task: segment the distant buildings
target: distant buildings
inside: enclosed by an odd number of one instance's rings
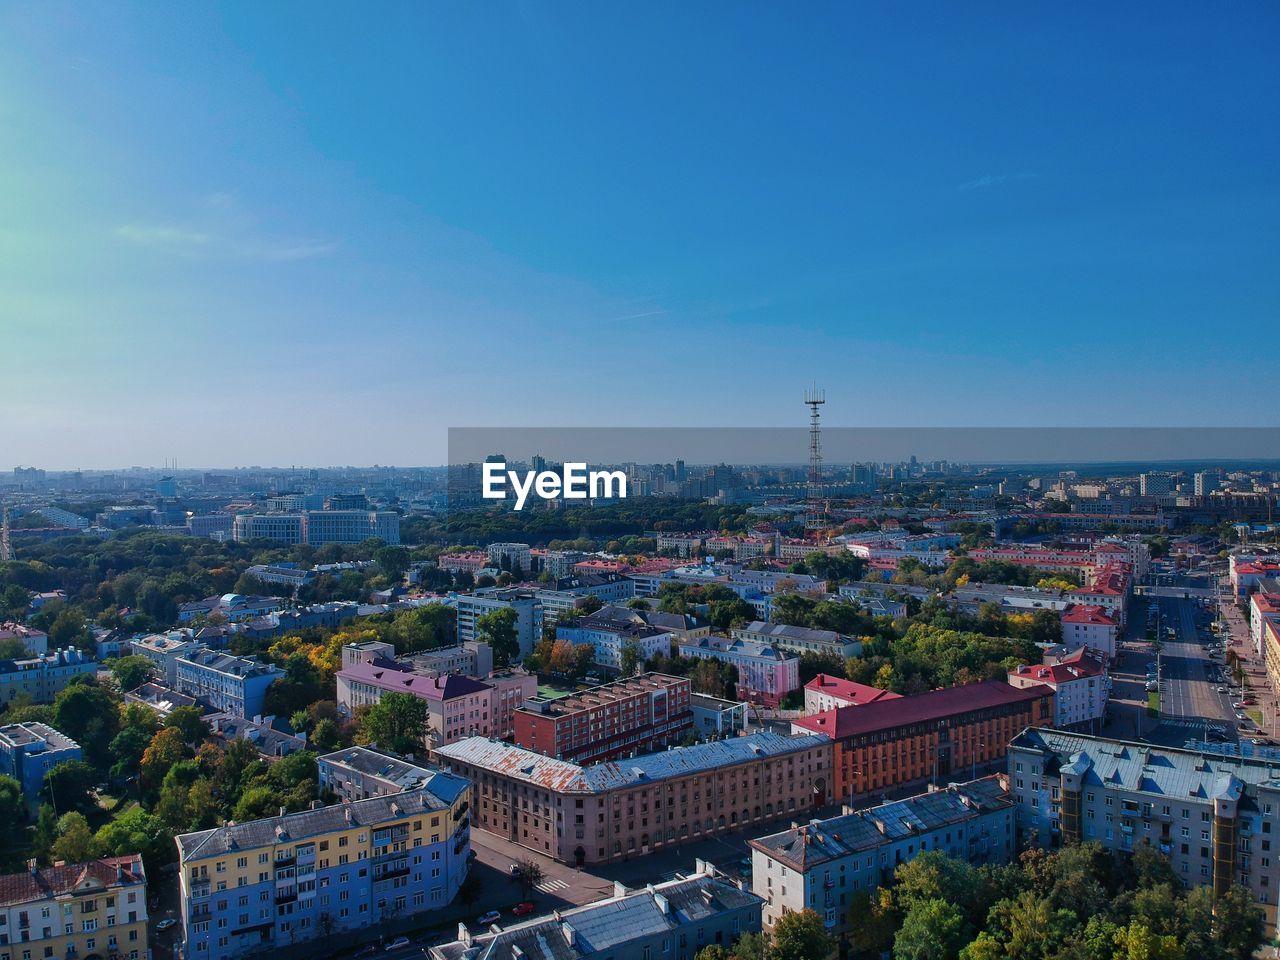
[[[550,958],[570,960],[605,957],[616,960],[690,960],[704,947],[715,944],[728,948],[743,934],[760,931],[761,898],[718,876],[712,866],[696,860],[695,874],[630,891],[615,883],[614,895],[590,904],[515,923],[503,929],[475,934],[459,924],[459,940],[426,948],[427,960],[512,960],[516,958]]]
[[[12,777],[22,785],[24,798],[33,813],[42,801],[42,786],[45,775],[58,764],[83,758],[80,745],[48,725],[38,722],[25,722],[0,726],[0,774]]]
[[[178,658],[175,665],[175,689],[182,694],[204,701],[218,711],[228,713],[235,717],[253,717],[263,713],[263,704],[267,690],[284,672],[274,665],[262,663],[252,657],[241,657],[210,650],[200,649]]]
[[[0,624],[0,642],[14,640],[21,642],[27,653],[37,657],[47,653],[48,645],[48,635],[42,631],[32,628],[20,623],[5,622]]]
[[[556,625],[556,638],[577,645],[592,645],[594,663],[617,670],[622,668],[622,652],[628,648],[634,648],[642,661],[659,654],[670,656],[673,638],[670,633],[626,620],[603,619],[595,615],[569,619]]]
[[[628,578],[614,573],[601,573],[567,577],[556,580],[552,585],[536,591],[536,598],[541,604],[547,616],[555,619],[579,609],[593,596],[603,604],[621,603],[635,596],[635,583]]]
[[[326,509],[294,512],[242,513],[235,516],[232,526],[232,537],[236,540],[266,539],[286,544],[306,544],[315,546],[338,543],[355,544],[371,538],[381,539],[389,544],[400,544],[400,515],[391,511],[376,511],[364,509]]]
[[[910,784],[948,781],[1004,758],[1009,741],[1025,727],[1051,724],[1054,718],[1053,691],[1043,685],[1021,690],[1001,681],[985,681],[836,709],[792,721],[792,732],[799,734],[824,734],[834,739],[834,785],[837,798],[851,798]]]
[[[178,611],[178,619],[180,623],[187,623],[202,617],[220,617],[229,622],[236,622],[260,617],[279,611],[284,607],[284,603],[278,597],[253,596],[229,593],[181,604]]]
[[[811,820],[781,833],[752,839],[752,891],[765,900],[763,924],[770,929],[784,914],[813,909],[832,933],[848,934],[849,908],[854,897],[891,883],[896,867],[931,849],[976,865],[1009,862],[1017,851],[1014,806],[1004,774],[962,783],[824,820]]]
[[[107,960],[148,960],[146,876],[140,855],[132,854],[40,868],[31,865],[26,871],[0,877],[0,955],[28,960],[33,957],[60,960],[103,958]]]
[[[786,737],[772,733],[761,733],[585,767],[547,757],[504,743],[475,737],[442,747],[437,752],[441,761],[476,784],[475,824],[482,829],[565,863],[582,864],[618,860],[790,816],[821,806],[830,800],[831,744],[824,736]]]
[[[843,658],[857,656],[861,650],[861,642],[854,638],[842,635],[834,631],[754,621],[744,626],[732,629],[731,635],[735,638],[772,646],[802,654],[808,652],[834,655]]]
[[[690,706],[691,684],[686,678],[649,673],[642,676],[625,678],[556,699],[527,699],[514,713],[514,742],[529,751],[584,764],[660,749],[683,740],[694,727]]]
[[[0,660],[0,704],[7,705],[19,696],[27,696],[36,704],[52,703],[58,693],[77,677],[96,674],[98,666],[97,662],[76,648],[68,647],[39,656],[15,660]]]
[[[459,594],[456,599],[457,621],[457,637],[460,643],[482,639],[476,622],[485,614],[502,609],[512,609],[517,615],[516,628],[520,659],[529,654],[542,637],[543,607],[532,591],[515,588],[490,587],[477,590],[471,593]]]
[[[253,745],[263,759],[270,761],[282,758],[307,748],[306,737],[288,733],[273,726],[274,717],[255,716],[251,719],[226,713],[216,713],[207,717],[212,734],[225,740],[243,740]]]
[[[1218,896],[1237,883],[1247,888],[1263,911],[1269,932],[1276,930],[1276,905],[1280,882],[1280,862],[1272,850],[1273,828],[1280,805],[1280,762],[1236,758],[1046,729],[1029,729],[1015,737],[1008,750],[1008,771],[1020,830],[1026,840],[1043,846],[1093,841],[1126,853],[1148,845],[1167,857],[1177,877],[1188,886],[1211,886]]]
[[[716,660],[736,667],[738,671],[737,695],[741,699],[775,708],[790,693],[799,687],[799,658],[795,653],[745,639],[734,639],[717,636],[703,636],[695,640],[680,641],[677,645],[677,654],[687,658]]]
[[[530,572],[532,564],[529,544],[523,543],[490,543],[486,549],[487,558],[490,565],[506,570]]]
[[[186,957],[196,960],[229,960],[355,930],[376,927],[389,921],[442,908],[452,901],[467,873],[470,836],[467,812],[471,791],[465,781],[451,777],[430,789],[418,789],[180,835],[176,839],[179,855],[180,902]]]
[[[401,757],[362,746],[355,746],[317,757],[319,783],[322,791],[331,791],[341,802],[348,803],[373,797],[382,797],[425,788],[434,795],[450,795],[467,786],[467,782],[436,767],[419,765]]]

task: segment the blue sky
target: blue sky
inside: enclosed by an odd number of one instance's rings
[[[13,3],[0,6],[0,328],[6,383],[0,404],[0,466],[109,467],[137,464],[435,463],[444,458],[445,427],[464,425],[803,425],[802,389],[814,379],[827,386],[827,421],[842,425],[1273,425],[1267,401],[1280,290],[1275,46],[1280,14],[1272,4],[1060,5],[1032,4],[148,4]]]

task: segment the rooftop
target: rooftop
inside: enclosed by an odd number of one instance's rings
[[[957,824],[986,813],[1011,809],[1013,805],[1005,785],[999,776],[992,776],[897,800],[867,809],[824,820],[812,820],[776,834],[751,840],[749,845],[801,873],[832,861],[873,849],[886,843]]]
[[[261,846],[305,841],[309,838],[355,826],[369,826],[416,814],[435,812],[449,808],[453,800],[436,795],[429,787],[381,797],[375,797],[240,823],[230,821],[221,827],[179,835],[175,838],[182,862],[225,854],[231,850],[256,848]],[[452,792],[458,778],[450,778],[449,787]]]
[[[0,877],[0,906],[12,906],[93,892],[120,886],[146,882],[140,855],[134,854],[120,857],[105,858],[79,863],[28,870]]]
[[[842,707],[793,721],[794,725],[839,739],[885,730],[1007,704],[1032,701],[1040,697],[1051,696],[1052,692],[1041,687],[1015,688],[1003,681],[991,680],[930,691],[916,695],[881,700],[872,703]]]
[[[689,681],[685,678],[650,672],[638,677],[623,678],[562,697],[547,700],[535,699],[526,701],[518,710],[546,715],[562,716],[596,709],[610,703],[615,703],[635,697],[689,685]]]
[[[480,737],[471,737],[436,748],[435,753],[445,760],[469,764],[500,775],[545,787],[557,792],[578,793],[595,793],[688,775],[766,758],[801,752],[827,743],[829,738],[819,735],[788,737],[770,731],[727,739],[584,767],[572,762],[554,759],[503,742]]]
[[[891,699],[897,699],[902,696],[891,691],[824,674],[819,674],[806,685],[804,689],[841,698],[855,704],[866,704]]]
[[[357,746],[319,756],[317,762],[328,766],[345,768],[395,784],[403,790],[411,790],[430,785],[432,793],[450,802],[468,785],[468,781],[435,767],[420,766],[405,759],[362,746]]]
[[[459,674],[426,674],[414,672],[410,667],[382,659],[369,663],[359,663],[338,671],[338,677],[366,683],[385,691],[409,693],[421,699],[442,701],[490,690],[488,686],[479,680]]]

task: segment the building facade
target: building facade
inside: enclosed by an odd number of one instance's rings
[[[1280,762],[1239,758],[1045,729],[1030,729],[1017,736],[1009,746],[1008,761],[1010,789],[1015,801],[1018,827],[1024,839],[1042,846],[1092,841],[1125,853],[1147,845],[1167,856],[1176,875],[1188,886],[1210,886],[1220,895],[1237,883],[1247,888],[1264,913],[1269,933],[1276,930],[1276,903],[1280,881],[1280,862],[1275,855],[1273,826],[1280,811]]]
[[[178,835],[180,897],[185,957],[189,960],[228,960],[350,931],[377,927],[388,921],[440,909],[452,901],[468,872],[470,786],[455,777],[435,790],[420,789]]]
[[[1041,683],[1053,690],[1055,715],[1052,725],[1062,729],[1098,729],[1105,719],[1110,691],[1110,678],[1102,655],[1094,653],[1087,648],[1079,648],[1070,654],[1047,663],[1036,665],[1023,665],[1008,673],[1008,682],[1014,687],[1029,688]]]
[[[805,713],[811,715],[833,710],[843,707],[868,704],[884,700],[898,699],[900,695],[891,691],[824,674],[817,674],[804,688],[804,705]]]
[[[57,730],[43,723],[33,721],[0,726],[0,773],[12,777],[22,785],[24,798],[33,813],[42,801],[42,788],[45,775],[60,763],[83,758],[80,745]]]
[[[831,742],[824,736],[785,737],[774,733],[761,733],[585,767],[477,736],[439,749],[437,758],[474,784],[476,827],[569,864],[612,862],[814,810],[830,800]]]
[[[670,656],[673,638],[670,633],[639,624],[629,620],[607,620],[592,615],[570,619],[556,625],[556,638],[577,645],[590,645],[593,649],[593,663],[616,670],[622,669],[622,651],[633,646],[643,661],[658,654]]]
[[[95,674],[98,668],[97,662],[76,648],[68,647],[40,656],[17,660],[0,660],[0,704],[7,704],[20,696],[28,697],[36,704],[52,703],[59,692],[78,677]]]
[[[369,663],[358,663],[337,673],[337,702],[340,710],[350,717],[359,706],[378,704],[386,693],[401,693],[413,696],[425,702],[428,708],[428,730],[424,731],[424,743],[429,749],[467,737],[490,735],[494,718],[493,689],[483,682],[458,674],[418,674],[408,666],[392,661],[379,660]]]
[[[438,795],[446,790],[451,793],[467,783],[438,768],[414,763],[396,755],[385,753],[365,746],[355,746],[317,757],[319,783],[322,790],[329,790],[342,802],[347,803],[374,797],[389,796],[407,791],[429,788],[433,782],[441,789],[430,791]]]
[[[0,877],[0,960],[32,960],[37,957],[58,960],[98,957],[104,960],[148,960],[146,876],[140,855],[134,854],[37,869],[33,860],[26,872]]]
[[[677,654],[687,658],[715,660],[733,665],[738,669],[737,695],[740,699],[775,708],[785,696],[799,687],[799,657],[793,652],[746,640],[714,636],[704,636],[698,639],[677,642]]]
[[[585,764],[661,749],[685,738],[694,726],[690,707],[691,683],[686,678],[649,673],[642,676],[625,678],[558,699],[529,699],[514,712],[514,742],[532,752]]]
[[[175,687],[178,692],[207,703],[217,711],[243,718],[261,715],[266,691],[284,672],[272,664],[265,664],[252,657],[241,657],[209,650],[200,649],[176,660]]]
[[[462,643],[481,639],[477,626],[478,619],[488,613],[502,609],[513,609],[517,615],[516,628],[520,658],[526,656],[542,638],[543,607],[531,591],[512,588],[483,588],[467,594],[460,594],[456,597],[457,623],[457,640]]]
[[[835,740],[833,758],[836,797],[852,801],[863,795],[912,784],[948,782],[963,774],[975,776],[979,768],[1003,761],[1009,741],[1025,727],[1052,724],[1054,691],[1042,685],[1020,690],[1000,681],[986,681],[842,708],[793,721],[792,732],[799,734],[823,733]]]
[[[896,867],[931,849],[975,865],[1010,862],[1017,850],[1016,816],[1004,774],[966,782],[824,820],[815,819],[773,835],[750,840],[753,891],[764,900],[764,926],[771,929],[784,914],[813,909],[833,934],[849,934],[849,908],[854,897],[891,883]]]
[[[807,652],[831,654],[844,658],[856,656],[861,652],[861,642],[855,638],[845,636],[833,631],[754,621],[744,626],[730,630],[732,637],[795,652],[802,655]]]

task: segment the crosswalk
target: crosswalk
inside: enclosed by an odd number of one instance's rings
[[[548,878],[535,885],[535,889],[545,894],[550,894],[562,889],[566,889],[569,885],[564,881],[553,878]]]

